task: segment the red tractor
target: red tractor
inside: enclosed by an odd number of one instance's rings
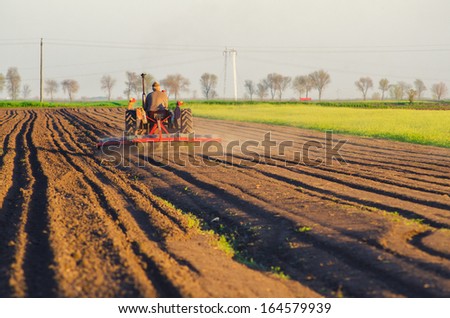
[[[141,74],[143,91],[142,98],[142,107],[134,109],[127,109],[125,113],[125,124],[123,137],[113,137],[101,139],[97,144],[97,148],[110,145],[126,145],[143,143],[178,142],[206,142],[208,141],[221,142],[219,137],[212,135],[199,135],[194,133],[194,124],[191,109],[187,108],[181,108],[184,102],[178,101],[176,107],[170,115],[164,117],[156,115],[152,116],[144,110],[145,100],[145,74]]]

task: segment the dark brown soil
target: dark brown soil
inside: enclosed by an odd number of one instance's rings
[[[94,147],[99,138],[122,135],[124,109],[0,110],[0,297],[353,297],[450,297],[450,150],[383,140],[337,135],[327,141],[325,133],[286,127],[201,119],[195,119],[196,133],[220,135],[224,152],[214,152],[217,145],[193,147],[183,147],[179,153],[170,145],[167,154],[162,147],[121,148],[127,154],[119,164]],[[234,256],[223,252],[217,235],[225,236],[234,247]],[[260,146],[268,131],[275,147]],[[197,216],[203,230],[199,231],[188,213]]]

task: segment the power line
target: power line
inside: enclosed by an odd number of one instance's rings
[[[166,67],[170,67],[179,65],[192,64],[200,62],[216,60],[220,59],[220,57],[213,57],[213,58],[204,59],[206,58],[184,61],[182,62],[153,65],[148,65],[139,68],[144,70],[153,69],[157,69]],[[79,77],[83,77],[100,76],[106,73],[111,74],[115,74],[124,73],[131,70],[129,69],[119,69],[121,70],[115,69],[117,70],[113,70],[106,72],[83,73],[75,74],[70,74],[69,76],[77,78]],[[60,79],[67,78],[68,75],[61,75],[52,77],[52,79]],[[39,80],[36,78],[31,78],[27,79],[23,79],[26,80],[34,81]]]
[[[278,53],[289,54],[294,53],[305,54],[316,53],[328,54],[351,53],[396,53],[419,52],[446,52],[450,51],[450,44],[425,44],[403,45],[371,45],[349,46],[310,46],[290,47],[266,46],[262,47],[254,46],[235,46],[239,51],[251,53]],[[98,48],[113,49],[151,50],[162,51],[171,51],[212,52],[216,52],[220,50],[220,46],[205,45],[159,44],[134,43],[118,42],[81,41],[62,39],[46,39],[46,45]],[[0,46],[15,45],[36,45],[36,42],[29,39],[19,39],[15,40],[11,39],[0,40]]]

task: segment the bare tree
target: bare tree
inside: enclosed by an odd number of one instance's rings
[[[379,88],[381,91],[382,92],[381,99],[384,100],[385,96],[385,92],[387,92],[389,90],[390,86],[389,80],[385,78],[384,78],[379,81]]]
[[[205,73],[200,77],[200,82],[203,94],[207,100],[210,98],[214,98],[216,95],[215,87],[217,86],[217,82],[218,78],[215,74]]]
[[[62,84],[63,91],[68,94],[70,102],[71,101],[73,101],[73,95],[78,92],[79,88],[79,85],[77,81],[75,80],[69,79],[65,79],[67,80],[62,81],[61,86]]]
[[[288,88],[290,83],[291,83],[291,77],[286,76],[282,76],[277,86],[277,90],[279,95],[279,100],[283,99],[282,98],[282,95],[284,91]]]
[[[1,72],[0,74],[0,92],[2,92],[4,88],[5,80],[5,78],[3,74]]]
[[[381,100],[381,94],[378,92],[374,92],[372,95],[371,99],[374,100]]]
[[[309,92],[312,88],[312,82],[310,77],[306,75],[302,75],[304,76],[299,76],[295,77],[292,83],[292,88],[299,93],[299,98],[301,98],[302,94],[305,93],[305,97],[308,98]]]
[[[263,80],[265,85],[268,89],[271,95],[272,100],[274,100],[276,94],[278,94],[278,98],[281,100],[283,92],[284,92],[289,85],[291,81],[291,78],[277,73],[271,73],[267,75],[266,79]]]
[[[398,82],[394,85],[390,85],[390,94],[393,99],[399,100],[403,99],[408,90],[411,89],[411,86],[405,82],[401,81],[399,82]]]
[[[327,72],[323,70],[312,72],[309,76],[311,79],[313,87],[317,89],[319,94],[319,102],[321,99],[322,93],[325,88],[331,81],[330,76]]]
[[[361,77],[358,81],[354,82],[359,91],[360,90],[363,95],[363,99],[366,100],[367,95],[369,88],[370,90],[373,86],[373,82],[371,78],[369,77]]]
[[[423,92],[427,90],[427,89],[423,81],[419,79],[416,79],[414,83],[416,94],[417,92],[417,99],[421,99],[422,95]]]
[[[257,84],[256,93],[260,100],[264,100],[264,99],[268,94],[268,87],[266,85],[265,80],[262,80],[261,82]]]
[[[402,92],[403,96],[402,94],[402,100],[406,94],[407,96],[408,91],[412,88],[411,85],[403,81],[400,81],[396,84],[399,85],[401,88]]]
[[[147,73],[144,74],[146,74],[144,80],[145,87],[147,92],[149,92],[152,86],[152,84],[155,80],[155,79],[151,74]],[[139,83],[140,81],[139,88],[142,84],[142,80],[140,79]]]
[[[256,91],[256,89],[255,85],[252,80],[245,80],[244,85],[245,88],[249,96],[251,101],[252,101],[252,98]]]
[[[108,101],[112,100],[111,99],[112,90],[116,82],[115,78],[114,80],[110,75],[104,75],[101,79],[101,89],[106,91]]]
[[[267,77],[263,80],[264,82],[264,86],[267,87],[267,88],[270,93],[272,101],[273,100],[274,100],[276,92],[277,92],[277,87],[282,77],[282,75],[275,73],[271,73],[267,75]]]
[[[12,100],[16,100],[18,97],[20,90],[20,88],[21,78],[17,68],[16,67],[12,67],[8,69],[6,76],[7,88],[10,96]]]
[[[30,95],[31,93],[31,89],[29,85],[28,84],[24,84],[22,89],[22,93],[23,99],[27,99]]]
[[[403,92],[402,87],[397,84],[391,84],[389,87],[389,93],[391,98],[397,100],[398,100],[402,99],[403,95]]]
[[[434,84],[433,85],[431,90],[433,94],[433,97],[437,99],[437,100],[441,100],[441,98],[445,97],[448,91],[448,89],[445,83],[441,82]]]
[[[179,74],[176,74],[172,75],[167,75],[167,77],[161,81],[161,84],[167,88],[170,94],[174,93],[174,97],[176,101],[178,97],[178,96],[181,91],[188,91],[188,88],[190,84],[190,81],[186,78]]]
[[[305,88],[302,82],[302,76],[298,76],[293,79],[292,86],[293,90],[299,94],[299,99],[301,98],[303,93],[305,92]]]
[[[415,98],[417,95],[417,91],[411,88],[407,91],[407,94],[410,105],[411,104],[413,103]]]
[[[126,77],[127,81],[125,82],[126,88],[124,92],[128,100],[133,92],[135,95],[136,96],[140,95],[139,93],[141,89],[141,76],[134,72],[127,71],[126,73]]]
[[[59,86],[57,82],[54,80],[48,79],[50,80],[46,80],[45,85],[45,93],[50,96],[51,101],[53,102],[54,95],[57,91]]]

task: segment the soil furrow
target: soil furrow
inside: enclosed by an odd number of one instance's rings
[[[0,253],[2,257],[0,272],[0,289],[1,297],[21,296],[25,296],[25,288],[23,280],[23,274],[20,267],[15,266],[17,253],[22,253],[24,242],[26,239],[22,233],[24,214],[26,214],[26,205],[27,199],[31,186],[26,163],[26,153],[24,145],[24,135],[30,128],[29,115],[21,122],[20,131],[16,134],[14,143],[15,155],[12,164],[8,166],[12,169],[11,185],[5,194],[1,209],[0,220],[0,225],[2,229],[0,233]]]
[[[450,177],[450,153],[448,149],[337,134],[287,127],[203,119],[194,119],[197,133],[220,135],[225,155],[192,153],[184,146],[176,157],[171,148],[167,155],[159,150],[150,154],[150,147],[128,147],[116,163],[95,148],[98,138],[122,135],[125,107],[112,108],[42,109],[13,109],[0,112],[0,206],[0,296],[62,297],[314,297],[318,296],[377,297],[445,297],[450,294]],[[268,131],[278,146],[271,148],[271,158],[261,143]],[[337,157],[329,148],[342,140],[346,140]],[[242,148],[243,141],[259,141],[258,147]],[[282,154],[279,147],[281,141],[289,141]],[[240,145],[230,149],[233,140]],[[307,154],[302,147],[311,146]],[[280,279],[287,274],[291,279]],[[226,238],[228,247],[222,245]]]
[[[91,165],[96,166],[102,174],[103,178],[105,178],[105,182],[110,182],[118,184],[118,191],[122,192],[124,198],[134,206],[138,206],[143,211],[153,211],[160,214],[153,218],[164,224],[157,229],[153,227],[157,225],[147,225],[152,227],[147,230],[148,235],[156,236],[165,232],[165,230],[171,229],[171,231],[176,230],[181,230],[183,233],[186,229],[182,225],[179,220],[177,220],[174,212],[170,213],[169,208],[163,206],[154,198],[150,192],[131,183],[129,184],[129,179],[123,178],[120,174],[113,170],[113,168],[106,165],[101,166],[94,161],[91,161]],[[73,149],[82,152],[88,152],[93,148],[84,146],[84,150],[77,145],[72,143]],[[144,204],[134,200],[131,198],[138,198],[142,197],[148,200]],[[138,217],[142,220],[149,217],[149,213],[143,213],[145,214]],[[64,128],[66,127],[61,124],[62,129],[70,136],[72,134]],[[134,176],[135,180],[139,178],[138,176]],[[168,218],[163,223],[164,218]],[[143,224],[143,222],[138,222],[139,224]],[[158,233],[154,234],[156,229]]]
[[[281,181],[287,184],[294,185],[301,190],[307,189],[312,194],[317,197],[327,197],[332,201],[340,200],[348,204],[358,206],[365,205],[369,207],[384,210],[390,212],[396,212],[400,213],[404,216],[414,220],[420,219],[424,222],[437,228],[448,228],[449,225],[428,217],[424,217],[417,207],[409,209],[405,207],[410,203],[426,205],[433,208],[437,211],[450,209],[450,206],[435,200],[426,201],[410,196],[405,196],[401,194],[367,186],[367,182],[356,183],[354,182],[346,182],[340,179],[321,173],[310,172],[307,166],[297,169],[291,168],[281,164],[269,162],[255,165],[245,157],[240,156],[235,154],[234,157],[242,160],[239,168],[257,170],[263,175],[269,178]],[[397,207],[394,202],[386,205],[379,199],[375,201],[367,199],[360,199],[372,197],[376,200],[378,196],[391,197],[398,203]],[[214,160],[219,163],[237,166],[235,163],[215,158]],[[329,181],[337,185],[331,186],[324,186],[324,180]],[[432,210],[429,209],[425,212],[433,214]],[[443,222],[449,220],[445,216]],[[305,176],[312,177],[312,179],[305,178]],[[276,174],[275,171],[281,171]],[[399,202],[401,200],[405,202]]]
[[[403,194],[404,188],[402,187],[393,187],[381,182],[371,182],[372,180],[362,177],[361,179],[354,175],[349,176],[348,174],[343,173],[339,174],[337,171],[333,171],[326,168],[318,167],[310,167],[306,166],[296,167],[291,167],[286,165],[284,160],[276,157],[269,158],[275,163],[271,163],[269,159],[262,154],[258,154],[260,158],[264,158],[262,164],[265,165],[270,165],[293,172],[298,173],[300,177],[303,174],[317,179],[330,181],[336,184],[348,187],[354,189],[376,194],[422,205],[437,209],[450,210],[450,204],[446,204],[442,195],[448,193],[444,191],[439,192],[435,197],[429,194],[422,194],[420,189],[417,193],[415,188],[413,191],[408,191],[408,195]],[[253,162],[247,160],[247,158],[237,155],[233,156],[244,161],[247,161],[247,165]],[[420,195],[425,198],[421,200]],[[337,173],[337,176],[332,175]]]
[[[277,210],[273,205],[270,213],[259,205],[256,206],[248,202],[253,200],[247,200],[229,192],[209,181],[204,181],[203,178],[198,175],[194,177],[184,171],[180,171],[173,168],[163,167],[162,169],[168,170],[177,175],[189,184],[201,190],[212,193],[216,196],[219,196],[224,202],[232,202],[238,206],[240,211],[245,211],[246,214],[250,213],[256,213],[250,218],[255,220],[251,222],[258,224],[258,219],[262,218],[266,224],[272,224],[272,227],[277,227],[273,224],[281,224],[281,227],[291,229],[295,227],[295,223],[288,226],[282,222],[279,216],[274,218],[273,220],[267,219],[271,214],[277,214]],[[346,255],[346,257],[337,260],[330,256],[327,257],[333,260],[334,263],[343,261],[353,268],[353,276],[355,273],[356,268],[360,268],[361,260],[350,255]],[[412,295],[410,288],[406,285],[407,279],[403,278],[393,286],[391,286],[392,290],[397,292],[406,293],[406,295]],[[328,242],[328,245],[331,245],[327,252],[331,252],[337,247]],[[372,280],[374,280],[380,276],[377,269],[373,275]],[[389,281],[383,281],[383,283],[388,283],[388,285],[395,281],[392,276]],[[365,262],[364,266],[366,272],[371,270],[369,266]],[[422,291],[418,295],[428,295],[427,291]],[[254,256],[256,255],[250,255],[258,261],[261,261]],[[215,216],[210,214],[209,218],[213,218]],[[335,281],[333,286],[337,286],[336,281]],[[272,241],[269,237],[267,241]],[[369,255],[365,255],[366,259]],[[324,245],[322,242],[320,246]],[[271,251],[265,251],[269,253]],[[335,255],[336,253],[331,254]]]
[[[340,140],[346,140],[345,147],[342,148],[342,152],[351,155],[356,159],[372,159],[376,158],[388,164],[395,162],[401,164],[404,162],[410,162],[416,165],[419,161],[421,165],[429,163],[441,167],[447,167],[450,163],[448,156],[440,152],[439,148],[433,148],[432,156],[427,152],[419,152],[411,150],[411,144],[398,142],[391,142],[398,147],[390,149],[385,145],[386,148],[375,147],[378,151],[373,151],[374,147],[370,144],[383,142],[382,140],[359,137],[351,137],[339,134],[333,134],[333,144]],[[302,145],[312,140],[324,144],[325,132],[315,132],[314,134],[307,130],[296,128],[247,123],[234,123],[217,120],[196,119],[202,124],[197,125],[202,130],[209,128],[210,130],[214,129],[217,132],[228,132],[226,135],[228,139],[242,138],[242,135],[232,132],[239,132],[244,125],[248,137],[256,135],[255,140],[262,141],[264,136],[267,132],[271,132],[271,137],[279,142],[286,140],[293,140],[293,149],[301,149]],[[411,156],[411,153],[417,153],[418,157]],[[262,126],[266,128],[256,128],[256,126]],[[359,139],[365,142],[355,142]],[[429,147],[422,146],[424,149]],[[312,150],[318,152],[318,150]]]
[[[97,179],[105,181],[99,184],[94,181],[90,184],[97,194],[101,194],[106,202],[111,195],[106,195],[101,184],[117,184],[117,191],[123,195],[121,199],[131,203],[128,207],[129,213],[122,212],[111,207],[108,208],[113,210],[113,218],[121,224],[126,224],[135,229],[131,230],[121,227],[121,228],[127,235],[135,238],[132,242],[133,249],[138,256],[140,256],[147,265],[148,274],[158,287],[159,295],[166,297],[177,297],[182,286],[175,287],[172,282],[184,283],[193,280],[188,272],[182,273],[185,271],[182,267],[178,269],[178,278],[171,276],[167,277],[167,266],[173,266],[175,260],[168,254],[162,250],[158,251],[155,245],[161,242],[149,244],[148,237],[152,237],[156,235],[161,240],[165,232],[169,231],[172,235],[176,234],[177,224],[170,223],[170,218],[165,220],[167,213],[159,214],[157,210],[150,206],[145,209],[147,212],[142,209],[138,208],[141,204],[133,200],[142,196],[132,190],[128,189],[126,182],[120,182],[117,176],[108,173],[93,161],[89,163],[93,167],[97,166],[98,170]],[[152,219],[162,224],[160,225],[148,223]],[[161,266],[166,263],[172,264],[170,265]],[[129,219],[131,215],[134,219]],[[154,227],[159,225],[159,229]],[[142,235],[144,231],[147,235]],[[136,236],[140,237],[137,240]]]
[[[385,211],[399,213],[404,217],[413,220],[419,220],[435,228],[444,228],[449,229],[450,225],[449,221],[446,217],[442,218],[434,217],[433,213],[430,215],[426,215],[425,213],[418,211],[410,204],[411,208],[407,207],[397,200],[387,203],[382,198],[375,200],[370,198],[375,196],[367,192],[366,194],[356,193],[349,188],[343,188],[341,191],[337,190],[328,190],[326,186],[314,186],[314,181],[302,179],[302,181],[297,177],[286,177],[285,175],[277,174],[267,171],[263,172],[263,174],[269,177],[286,183],[295,185],[301,189],[306,189],[317,194],[317,196],[328,197],[332,201],[336,198],[352,205],[359,206],[363,205],[367,207],[374,208]]]
[[[34,128],[38,114],[34,112],[31,120],[30,127],[26,134],[26,146],[29,150],[29,163],[31,170],[31,175],[34,181],[32,186],[26,227],[27,237],[28,240],[24,257],[24,269],[25,281],[27,288],[27,297],[54,297],[56,294],[56,289],[55,274],[53,270],[53,265],[54,255],[49,240],[49,228],[48,224],[49,220],[47,205],[47,199],[48,180],[47,176],[43,173],[41,165],[37,155],[38,151],[35,145],[36,137],[33,138]]]
[[[397,153],[400,156],[407,156],[416,159],[423,159],[434,160],[426,155],[430,153],[450,162],[445,149],[429,146],[417,145],[403,142],[391,141],[387,141],[383,139],[347,135],[339,133],[333,133],[334,139],[348,139],[347,143],[356,149],[367,148],[371,153],[384,155]],[[273,134],[286,135],[291,137],[296,135],[306,141],[313,140],[322,141],[324,132],[293,127],[254,123],[245,123],[229,121],[205,119],[201,118],[196,118],[196,122],[200,122],[201,126],[196,126],[201,128],[208,126],[223,126],[226,130],[234,132],[244,128],[246,132],[258,132],[260,135],[270,131]],[[415,154],[419,157],[411,157],[411,154]]]
[[[2,115],[0,119],[0,126],[4,126],[7,122],[13,121],[16,116],[17,116],[17,112],[11,111],[12,110],[9,110],[5,111],[0,111],[1,116]]]
[[[302,215],[301,209],[298,209],[298,205],[286,203],[286,200],[278,200],[273,202],[269,196],[259,194],[259,191],[255,191],[255,187],[249,187],[248,184],[258,184],[260,188],[264,182],[273,183],[274,179],[269,177],[265,178],[258,172],[258,174],[251,174],[246,170],[240,170],[241,175],[238,180],[243,180],[246,178],[252,178],[252,180],[245,183],[244,184],[231,182],[227,185],[237,188],[244,193],[267,203],[280,209],[284,209],[288,208],[289,212],[288,215],[294,213],[297,215]],[[369,240],[365,240],[365,243],[382,251],[391,253],[394,256],[399,257],[408,262],[410,257],[406,258],[399,254],[398,251],[388,250],[378,242],[371,239]],[[450,272],[446,271],[443,267],[431,265],[422,262],[420,257],[415,260],[415,261],[419,266],[429,270],[431,268],[437,272],[442,273],[443,277],[450,278]],[[351,231],[345,230],[338,227],[333,227],[333,229],[339,231],[339,236],[347,236],[359,240],[361,239],[361,234],[356,234]],[[291,183],[284,183],[284,189],[280,192],[284,193],[291,192],[290,199],[298,195],[298,190]],[[308,214],[307,218],[303,215],[302,218],[306,218],[308,224],[309,223],[316,223],[321,224],[320,219],[315,218],[313,214]],[[323,199],[323,196],[301,189],[302,196],[306,193],[311,196]],[[372,214],[376,213],[381,215],[381,219],[384,219],[383,211],[379,211],[371,210]],[[362,222],[368,222],[364,218],[366,213],[364,213],[357,217]],[[423,231],[429,234],[429,230],[424,230],[418,229],[418,231]],[[372,215],[371,218],[380,218],[378,215]],[[330,199],[331,202],[337,202],[334,200]],[[353,219],[349,215],[348,219]],[[436,253],[432,253],[431,255],[436,255]],[[283,183],[281,181],[278,185],[277,186]],[[326,226],[331,227],[328,223]],[[244,168],[244,166],[240,166],[240,168]],[[305,200],[297,200],[301,202]],[[345,204],[345,202],[341,202],[341,204]],[[301,220],[300,222],[305,222]]]
[[[91,189],[92,197],[95,198],[95,204],[102,209],[97,211],[98,216],[107,224],[108,230],[112,233],[108,234],[115,237],[112,240],[112,249],[111,253],[118,254],[119,259],[118,262],[128,263],[127,267],[131,267],[133,274],[139,277],[140,271],[145,271],[139,263],[144,260],[150,266],[151,262],[136,255],[133,251],[134,249],[132,244],[128,243],[128,233],[126,227],[120,219],[118,210],[121,206],[120,201],[116,201],[116,206],[110,202],[110,196],[104,192],[104,188],[101,184],[102,182],[92,172],[86,173],[82,163],[75,155],[69,154],[72,152],[76,153],[74,148],[67,149],[67,147],[74,147],[64,138],[65,141],[56,141],[55,146],[59,148],[61,153],[68,165],[72,167],[86,184],[87,187]],[[61,136],[65,136],[66,134],[63,129],[54,122],[52,129]],[[136,290],[132,291],[131,286],[128,286],[132,295],[138,296],[140,291]],[[131,252],[135,257],[130,257]],[[147,286],[146,290],[151,290]]]
[[[12,127],[8,134],[4,136],[3,148],[1,149],[0,164],[0,179],[2,183],[2,187],[0,189],[0,206],[2,206],[7,192],[11,185],[15,162],[17,162],[15,159],[16,155],[17,135],[19,134],[23,134],[25,128],[24,123],[27,119],[26,113],[22,113],[22,117],[14,122],[12,122],[7,126],[12,126]]]
[[[381,154],[379,159],[377,160],[377,156],[372,156],[372,152],[359,150],[357,154],[353,155],[351,146],[349,147],[347,138],[347,143],[341,148],[340,152],[346,161],[353,166],[358,165],[367,166],[375,168],[379,167],[384,169],[388,167],[395,171],[403,172],[406,166],[408,166],[404,163],[409,161],[408,157],[403,157],[398,154]],[[280,135],[275,131],[271,131],[271,139],[280,142],[283,140],[293,140],[293,146],[286,149],[289,151],[300,151],[305,144],[305,142],[298,142],[296,135]],[[239,131],[235,124],[234,129],[224,129],[223,122],[218,121],[218,125],[214,125],[211,129],[228,137],[224,141],[242,139],[242,136],[237,133],[231,133],[234,131]],[[257,130],[258,134],[255,136],[248,133],[248,129],[246,126],[247,139],[254,139],[260,142],[264,139],[264,134],[269,130]],[[420,162],[412,161],[416,164],[412,168],[418,169],[423,174],[430,174],[420,169],[425,168],[426,162]],[[444,168],[443,172],[445,177],[449,172],[450,161],[447,165],[445,160],[439,159],[439,163]],[[309,151],[313,154],[323,158],[323,149],[316,149],[313,146]],[[316,138],[320,144],[325,144],[325,132],[320,136],[318,132]],[[434,155],[434,154],[423,153],[428,159]],[[435,171],[436,167],[434,168],[428,168],[428,171]],[[311,139],[303,139],[307,142],[312,140]],[[435,177],[442,177],[443,175],[439,174]],[[332,142],[337,143],[337,139]],[[411,169],[405,171],[411,172]],[[436,174],[431,174],[429,175],[433,176]],[[279,129],[277,126],[275,129]],[[339,140],[343,140],[341,137]]]
[[[193,279],[188,277],[193,274],[187,273],[183,275],[179,275],[183,272],[182,267],[178,269],[178,273],[177,278],[172,276],[171,281],[175,282],[180,280],[180,278],[183,282],[183,284],[187,284],[185,283]],[[175,254],[169,253],[169,255],[173,255],[172,257],[175,259],[172,259],[181,265],[185,265],[186,263],[187,262],[181,259]],[[172,290],[177,290],[181,288],[182,291],[184,289],[183,285],[179,285],[176,289],[170,289],[166,287],[165,290],[169,291]],[[195,273],[198,273],[198,271],[190,265],[190,267],[188,264],[188,268]],[[126,189],[126,187],[121,187],[121,189]],[[108,176],[104,174],[105,178],[106,177]],[[187,295],[191,293],[192,293],[192,291],[187,294]],[[172,235],[174,234],[172,230]],[[142,242],[142,237],[140,241]],[[161,262],[163,260],[160,260],[160,264]],[[177,285],[179,284],[181,283],[177,283]],[[173,267],[173,266],[174,265],[170,266]],[[112,177],[107,177],[110,178]],[[166,213],[167,215],[167,210]]]

